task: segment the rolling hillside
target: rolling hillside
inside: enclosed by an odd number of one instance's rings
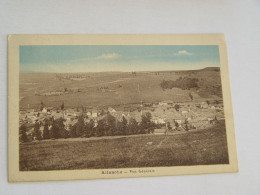
[[[175,102],[186,102],[191,101],[189,95],[190,93],[194,97],[192,101],[196,101],[215,100],[222,99],[222,93],[220,75],[220,70],[216,67],[210,68],[193,71],[172,71],[150,72],[138,72],[134,73],[128,72],[114,72],[66,74],[44,73],[20,73],[20,109],[29,109],[27,108],[39,109],[41,102],[50,107],[59,107],[63,101],[66,108],[72,108],[84,106],[88,107],[92,106],[97,107],[105,107],[113,105],[134,104],[140,104],[140,102],[157,102],[165,100],[171,100]],[[197,78],[199,88],[196,89],[184,90],[177,88],[163,90],[159,84],[164,80],[175,80],[181,77]]]

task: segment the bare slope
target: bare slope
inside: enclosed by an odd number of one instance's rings
[[[229,164],[227,148],[226,134],[223,121],[218,125],[206,130],[175,135],[145,135],[124,137],[111,139],[89,140],[87,137],[85,141],[66,141],[56,140],[27,143],[20,144],[20,171],[37,170],[55,170],[78,169],[109,168],[140,167],[197,165],[222,164]],[[148,142],[153,144],[147,144]]]

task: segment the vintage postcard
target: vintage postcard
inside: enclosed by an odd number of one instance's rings
[[[224,35],[218,34],[173,35],[169,34],[153,35],[9,35],[8,40],[8,147],[9,182],[39,181],[136,177],[164,176],[193,174],[237,172],[238,168],[233,117],[226,45]]]

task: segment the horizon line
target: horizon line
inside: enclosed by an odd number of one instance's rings
[[[88,71],[74,72],[45,72],[39,71],[41,72],[33,71],[19,71],[19,73],[51,73],[56,74],[54,73],[58,74],[57,73],[63,74],[70,73],[113,73],[118,72],[118,73],[122,72],[123,73],[140,72],[161,72],[178,71],[191,71],[202,70],[208,68],[217,68],[221,69],[220,68],[219,66],[208,66],[203,68],[197,69],[183,69],[167,70],[147,70],[139,71],[141,70],[136,71],[132,70],[134,71],[92,71],[86,72]]]

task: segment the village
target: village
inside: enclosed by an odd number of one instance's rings
[[[124,117],[129,124],[131,119],[135,119],[139,123],[141,122],[143,113],[151,113],[151,122],[157,127],[151,132],[156,135],[163,134],[171,134],[180,131],[201,130],[211,126],[218,120],[224,120],[223,102],[219,100],[214,100],[202,102],[191,102],[175,103],[169,100],[167,101],[163,101],[156,103],[143,103],[127,105],[113,106],[105,108],[87,108],[82,106],[82,108],[70,108],[64,109],[64,102],[60,108],[47,107],[42,104],[39,110],[32,109],[22,110],[20,112],[20,126],[26,123],[27,129],[26,134],[33,140],[38,139],[33,136],[34,128],[34,124],[37,123],[40,125],[40,131],[42,136],[46,119],[57,119],[62,118],[65,130],[69,132],[73,126],[77,123],[80,116],[84,116],[84,123],[87,124],[92,120],[94,129],[98,126],[98,122],[109,114],[115,117],[116,121],[122,121]],[[48,129],[50,130],[52,126],[49,124]]]

